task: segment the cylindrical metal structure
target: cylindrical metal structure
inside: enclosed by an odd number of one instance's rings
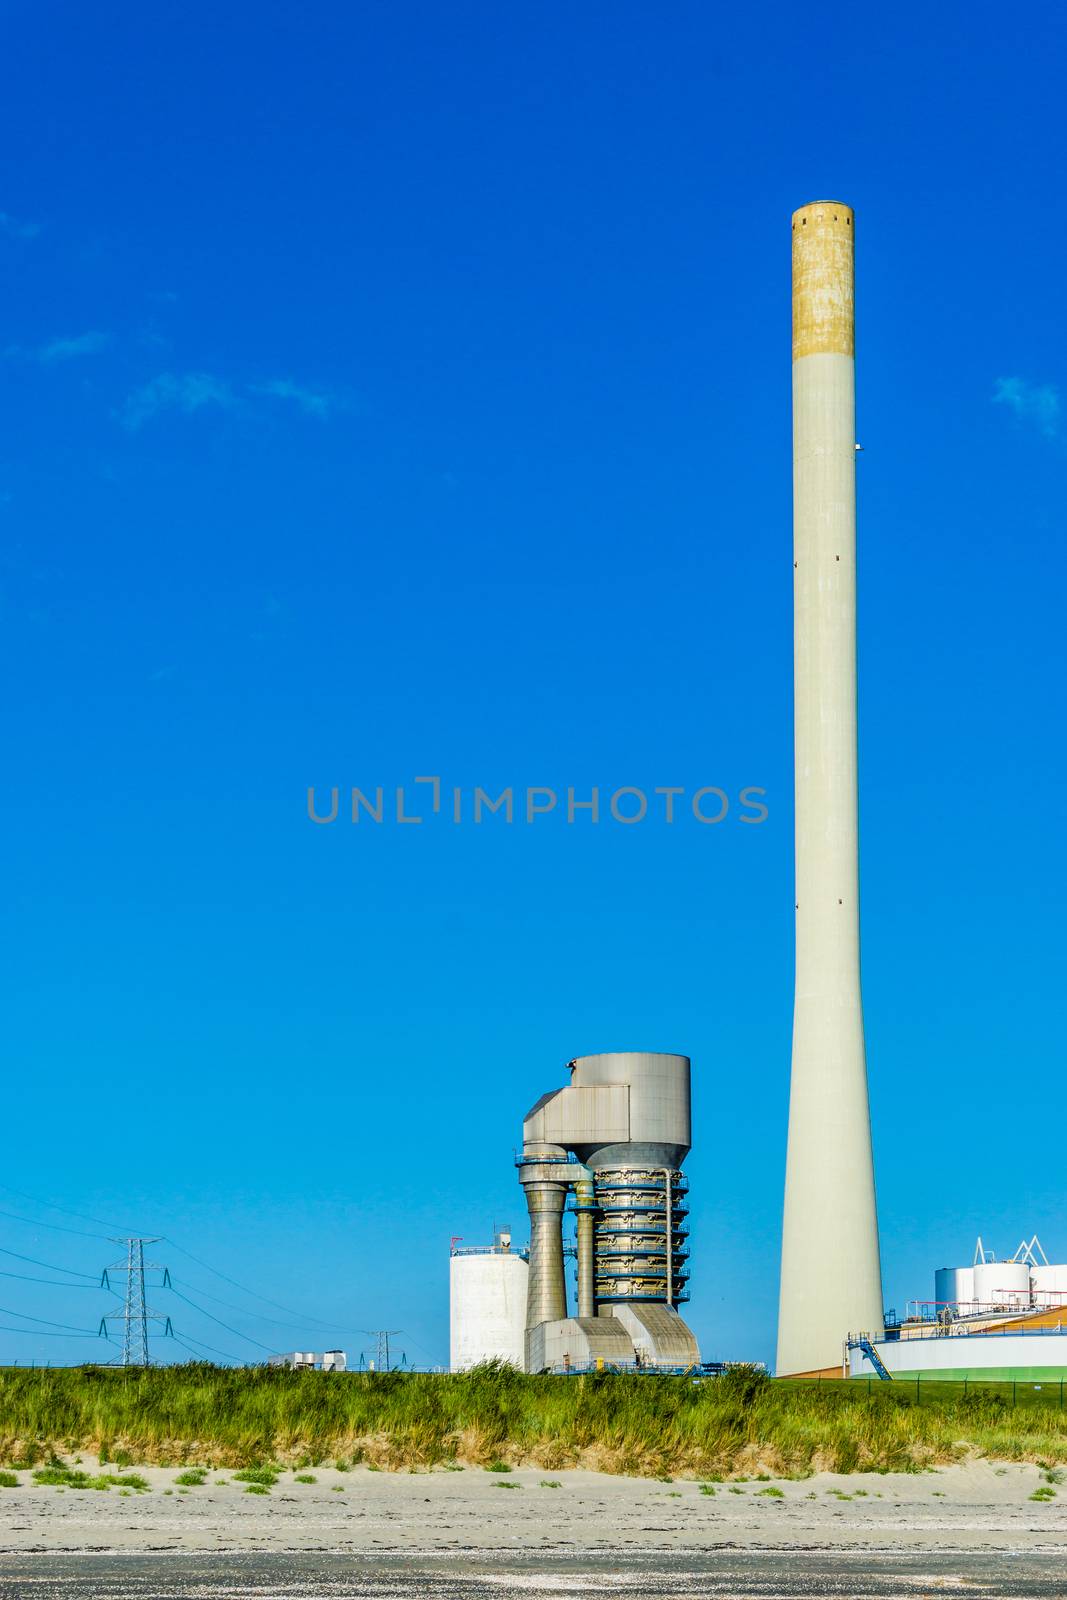
[[[840,1365],[846,1334],[881,1329],[883,1310],[860,981],[857,798],[854,326],[854,217],[851,208],[834,201],[803,206],[793,217],[793,378],[796,979],[777,1361],[779,1375],[821,1370]]]
[[[459,1372],[479,1363],[492,1360],[505,1361],[523,1370],[528,1276],[527,1261],[516,1251],[497,1249],[454,1251],[450,1258],[450,1370]]]
[[[594,1250],[596,1206],[593,1181],[589,1180],[580,1180],[574,1184],[575,1201],[577,1266],[577,1313],[579,1317],[593,1317],[596,1313]]]
[[[1044,1307],[1063,1307],[1067,1312],[1067,1265],[1057,1264],[1040,1264],[1031,1268],[1031,1284],[1035,1304]]]
[[[688,1299],[688,1277],[687,1182],[681,1172],[638,1168],[608,1168],[597,1172],[595,1184],[597,1209],[596,1242],[596,1298],[598,1306],[629,1301],[662,1302],[673,1305]]]
[[[594,1168],[615,1164],[680,1168],[691,1146],[691,1068],[688,1056],[661,1052],[608,1052],[575,1058],[570,1064],[574,1089],[602,1089],[612,1085],[625,1085],[627,1092],[629,1131],[626,1141],[575,1136],[573,1146],[582,1161]]]
[[[942,1268],[935,1271],[935,1287],[934,1294],[936,1311],[940,1314],[946,1310],[958,1315],[966,1315],[970,1308],[969,1304],[973,1299],[973,1268]]]
[[[977,1307],[984,1309],[1024,1309],[1029,1306],[1031,1293],[1031,1269],[1028,1263],[1012,1261],[986,1261],[973,1266],[973,1297]]]
[[[530,1217],[530,1238],[527,1310],[527,1328],[543,1322],[561,1319],[567,1316],[562,1235],[562,1219],[567,1190],[566,1185],[547,1181],[528,1180],[524,1178],[523,1183]]]

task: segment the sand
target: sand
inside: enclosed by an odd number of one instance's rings
[[[478,1552],[627,1557],[649,1551],[701,1553],[719,1550],[941,1552],[948,1550],[1063,1554],[1067,1574],[1067,1482],[1045,1503],[1028,1498],[1044,1481],[1035,1466],[976,1462],[912,1475],[820,1474],[805,1480],[716,1484],[714,1494],[702,1494],[698,1480],[663,1482],[576,1471],[516,1470],[504,1477],[475,1468],[398,1473],[314,1468],[315,1483],[302,1484],[287,1470],[269,1495],[250,1494],[225,1468],[209,1472],[207,1485],[183,1492],[174,1484],[179,1468],[131,1467],[151,1484],[150,1492],[74,1490],[34,1485],[29,1471],[19,1472],[19,1487],[0,1489],[0,1555],[39,1552],[328,1552],[367,1555]],[[96,1463],[85,1457],[82,1468],[97,1471]]]

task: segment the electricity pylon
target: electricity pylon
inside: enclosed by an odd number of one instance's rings
[[[124,1273],[127,1279],[123,1310],[105,1314],[101,1319],[100,1335],[107,1337],[107,1321],[120,1319],[124,1322],[123,1367],[149,1365],[148,1321],[164,1322],[164,1336],[174,1336],[170,1316],[148,1309],[145,1297],[145,1273],[149,1270],[163,1270],[162,1287],[170,1287],[169,1269],[144,1260],[144,1246],[159,1241],[155,1238],[130,1237],[111,1241],[127,1245],[127,1260],[104,1268],[100,1287],[110,1289],[109,1272]]]
[[[363,1330],[376,1341],[376,1357],[375,1366],[379,1372],[392,1370],[390,1356],[390,1338],[399,1334],[404,1330],[388,1329]]]

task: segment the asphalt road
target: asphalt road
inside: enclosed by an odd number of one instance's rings
[[[336,1597],[366,1597],[370,1600],[504,1600],[511,1594],[526,1600],[563,1600],[592,1595],[629,1600],[749,1597],[774,1600],[811,1596],[867,1600],[907,1597],[911,1600],[956,1595],[978,1600],[1067,1596],[1067,1572],[1062,1554],[957,1553],[945,1555],[873,1553],[782,1552],[723,1549],[715,1552],[654,1554],[645,1559],[578,1556],[557,1558],[509,1553],[490,1559],[466,1555],[353,1557],[327,1554],[109,1554],[28,1554],[0,1556],[0,1600],[277,1600],[332,1600]]]

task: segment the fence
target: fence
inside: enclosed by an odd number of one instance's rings
[[[944,1404],[997,1399],[1006,1407],[1067,1409],[1067,1380],[1058,1377],[1045,1380],[1017,1379],[945,1379],[918,1374],[913,1376],[894,1376],[889,1383],[876,1377],[839,1379],[835,1378],[789,1379],[775,1380],[775,1388],[809,1391],[817,1390],[828,1398],[835,1395],[845,1401],[859,1394],[898,1404]]]

